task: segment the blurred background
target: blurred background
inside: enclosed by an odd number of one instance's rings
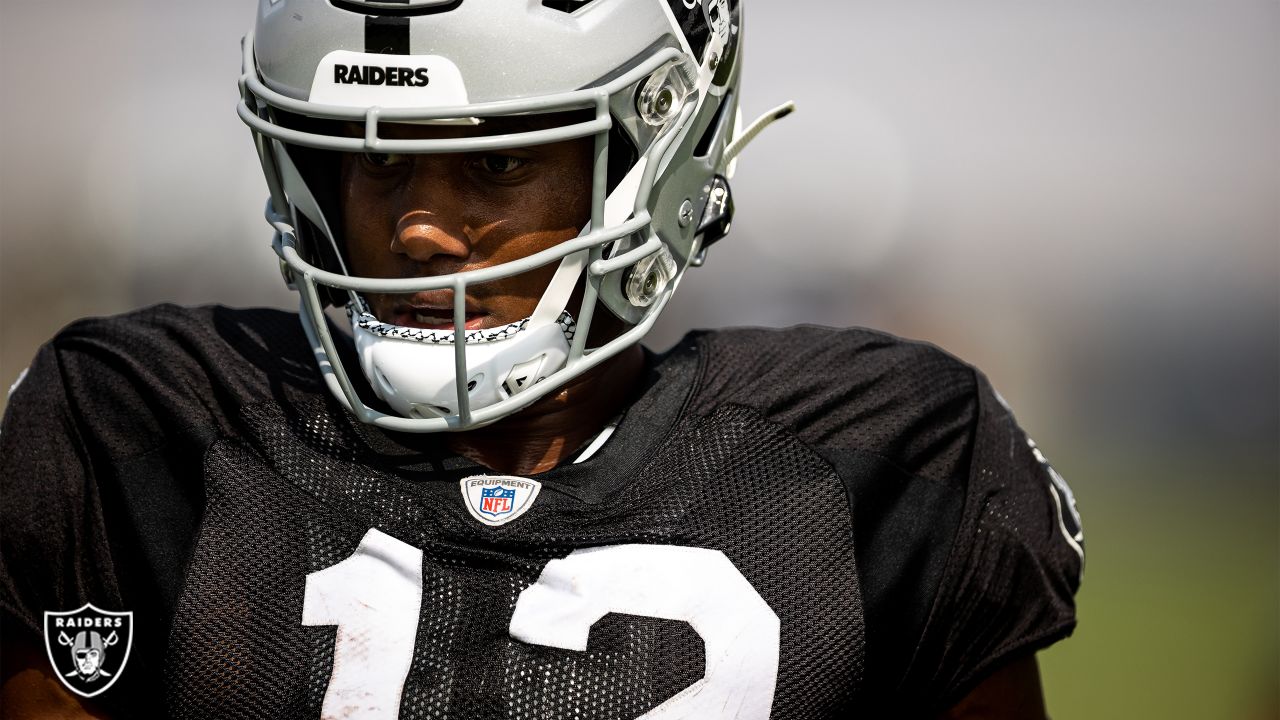
[[[766,132],[743,157],[734,186],[738,209],[734,233],[686,280],[650,344],[662,349],[692,326],[822,324],[870,326],[933,342],[982,367],[1077,493],[1089,550],[1076,636],[1041,655],[1054,718],[1276,718],[1280,666],[1280,377],[1280,4],[1272,0],[1025,0],[757,1],[748,5],[745,113],[749,117],[790,98],[800,112]],[[246,130],[234,116],[240,37],[252,19],[255,0],[209,2],[0,0],[0,385],[12,384],[40,344],[75,317],[116,313],[156,302],[297,306],[280,281],[260,211],[266,194]]]

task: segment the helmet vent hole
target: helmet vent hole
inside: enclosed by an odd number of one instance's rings
[[[724,126],[730,106],[734,105],[731,94],[722,99],[715,114],[700,138],[693,152],[694,157],[701,159],[706,158],[710,155],[715,140],[718,136],[722,144],[726,146],[730,139],[729,128]]]
[[[591,4],[595,0],[542,0],[542,5],[550,9],[566,13],[571,14]]]
[[[378,369],[375,369],[375,377],[379,385],[379,389],[385,396],[390,396],[395,394],[395,389],[382,371]]]
[[[333,7],[350,12],[371,16],[381,16],[408,17],[426,15],[448,12],[458,8],[463,0],[328,0]]]
[[[444,417],[453,414],[450,408],[443,406],[414,403],[410,409],[410,416],[417,419],[428,419]]]

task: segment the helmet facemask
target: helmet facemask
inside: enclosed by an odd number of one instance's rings
[[[253,34],[246,38],[240,116],[253,130],[271,194],[266,217],[275,230],[273,244],[288,283],[300,293],[303,325],[329,389],[360,420],[393,430],[423,432],[472,429],[511,415],[639,341],[652,326],[689,264],[701,260],[706,212],[726,205],[712,201],[714,190],[727,193],[725,148],[729,145],[736,116],[736,74],[724,43],[710,43],[701,67],[671,39],[656,42],[601,81],[576,90],[512,99],[428,107],[317,103],[313,98],[333,99],[314,88],[306,101],[271,88],[256,56]],[[342,216],[309,155],[328,152],[438,154],[489,152],[577,139],[593,139],[590,220],[578,236],[514,261],[443,275],[397,279],[358,277],[350,272],[341,238]],[[466,289],[552,267],[556,269],[533,314],[502,328],[466,329]],[[452,329],[433,330],[395,325],[372,315],[365,296],[409,294],[429,291],[451,291]],[[388,137],[389,124],[483,124],[495,118],[553,114],[567,122],[522,132],[411,139]],[[372,390],[391,412],[365,400],[338,357],[336,341],[322,311],[327,304],[347,306],[361,368]],[[595,348],[586,343],[599,304],[621,321],[626,329]],[[320,63],[316,81],[352,56],[335,51]],[[331,129],[343,124],[364,130],[359,138]],[[575,317],[569,306],[576,286],[582,301]],[[385,60],[411,65],[413,56],[386,56]],[[461,343],[453,329],[463,327]]]

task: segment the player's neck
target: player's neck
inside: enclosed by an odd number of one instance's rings
[[[500,473],[530,475],[547,471],[559,465],[602,429],[607,422],[623,410],[642,378],[644,362],[643,351],[638,343],[568,384],[558,392],[539,401],[520,413],[487,427],[447,436],[449,447],[454,452]]]

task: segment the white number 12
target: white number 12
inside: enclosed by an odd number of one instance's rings
[[[585,652],[591,626],[611,611],[688,622],[705,643],[706,669],[703,678],[636,720],[736,719],[766,720],[770,713],[777,678],[780,628],[777,616],[730,561],[718,550],[658,545],[616,545],[581,550],[547,564],[538,580],[519,595],[509,628],[510,636],[526,643]],[[351,556],[333,566],[307,575],[302,625],[338,625],[333,670],[322,707],[322,718],[397,719],[404,682],[410,669],[422,597],[421,550],[371,528]]]

